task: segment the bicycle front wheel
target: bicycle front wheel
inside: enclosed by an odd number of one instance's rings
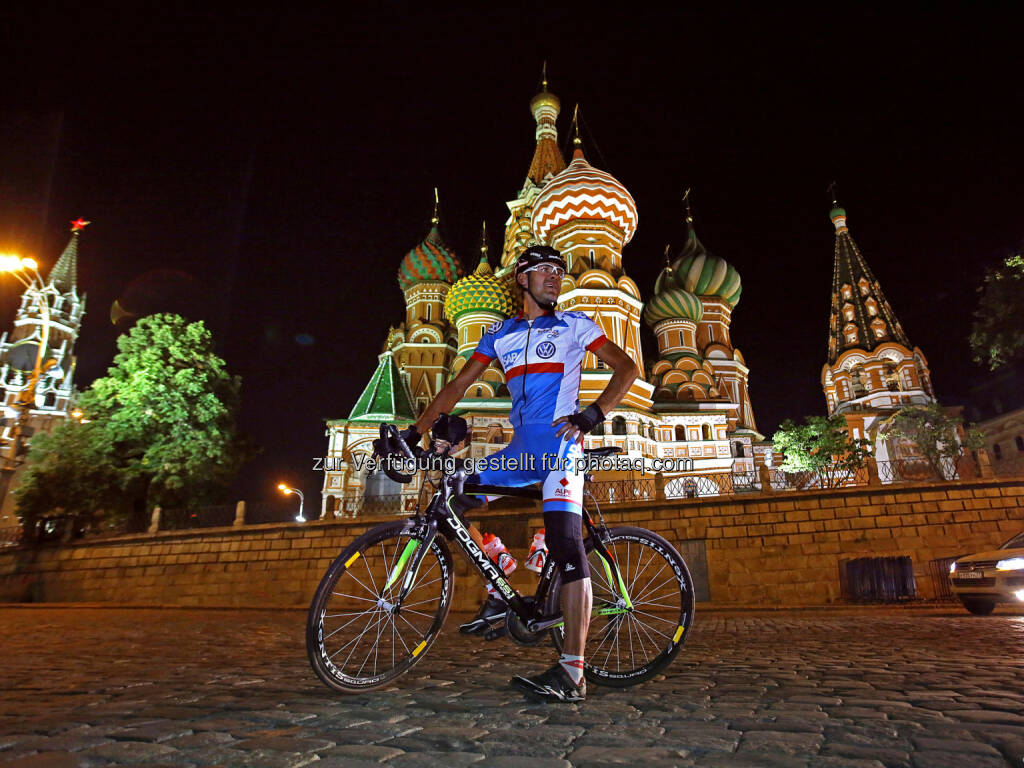
[[[422,543],[411,537],[408,521],[380,525],[359,537],[340,554],[327,570],[314,596],[307,619],[306,637],[307,651],[312,667],[321,680],[335,690],[351,693],[376,689],[404,674],[423,657],[439,633],[450,608],[454,575],[450,551],[443,538],[436,535],[419,568],[411,588],[397,613],[394,608],[414,552]]]
[[[684,643],[694,615],[694,592],[690,574],[683,558],[666,539],[648,530],[634,527],[609,528],[610,540],[604,544],[617,563],[622,581],[621,586],[609,564],[604,563],[589,537],[585,541],[593,593],[593,613],[584,651],[586,679],[596,684],[617,687],[625,687],[648,681],[670,664]],[[549,615],[559,612],[560,576],[556,570],[544,611]],[[553,643],[561,653],[564,639],[564,627],[551,630]],[[629,599],[627,605],[622,586]]]

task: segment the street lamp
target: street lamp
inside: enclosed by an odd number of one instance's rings
[[[24,424],[28,412],[34,404],[36,387],[43,372],[43,360],[47,350],[50,325],[50,311],[49,298],[45,292],[45,283],[37,271],[38,265],[35,260],[4,253],[0,258],[0,272],[7,272],[25,286],[27,296],[38,305],[42,322],[34,367],[25,388],[16,395],[14,406],[14,422],[11,432],[9,449],[0,466],[0,504],[5,500],[10,483],[17,466],[17,460],[24,432]]]
[[[282,491],[286,495],[294,493],[298,496],[300,500],[299,513],[295,519],[298,522],[307,522],[303,515],[304,497],[303,493],[298,489],[287,486],[282,483],[278,484],[278,489]]]

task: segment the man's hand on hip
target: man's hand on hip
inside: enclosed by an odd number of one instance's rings
[[[555,435],[570,441],[582,442],[584,436],[605,420],[605,416],[596,404],[591,404],[581,412],[557,419],[552,426],[561,424]]]

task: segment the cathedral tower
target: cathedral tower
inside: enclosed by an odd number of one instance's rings
[[[881,287],[856,245],[848,229],[846,211],[834,202],[829,216],[835,228],[834,269],[828,347],[828,362],[822,367],[821,380],[829,414],[871,409],[889,409],[908,404],[922,404],[935,400],[926,358],[920,349],[911,345]]]
[[[638,221],[636,204],[627,189],[610,174],[589,164],[577,137],[573,159],[567,168],[549,181],[534,203],[532,222],[533,232],[538,242],[550,245],[560,251],[568,266],[558,309],[584,312],[600,325],[608,338],[622,348],[643,372],[644,368],[640,337],[640,320],[643,305],[635,282],[625,275],[622,264],[622,248],[634,235]],[[603,390],[611,374],[592,352],[584,356],[580,404],[591,403]],[[623,407],[650,409],[653,387],[638,377],[622,402]]]
[[[400,368],[406,376],[417,410],[421,412],[442,388],[456,351],[455,332],[443,311],[445,298],[452,284],[465,273],[457,256],[444,244],[439,231],[439,206],[435,189],[435,205],[430,230],[422,242],[409,251],[403,259],[398,274],[398,282],[405,296],[406,318],[402,328],[394,329],[389,336],[388,346],[392,348]]]
[[[535,135],[536,143],[533,157],[522,188],[516,199],[507,203],[511,215],[506,223],[505,240],[500,263],[502,268],[509,269],[525,248],[535,242],[531,224],[533,206],[541,190],[548,181],[565,169],[566,163],[558,146],[556,122],[561,107],[559,98],[549,91],[545,64],[542,79],[541,91],[534,96],[530,103],[530,111],[536,123]]]

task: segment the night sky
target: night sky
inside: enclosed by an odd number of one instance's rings
[[[800,15],[683,10],[667,16],[619,7],[615,16],[524,4],[516,11],[434,11],[400,4],[295,15],[250,9],[236,13],[166,9],[129,12],[102,7],[50,15],[23,10],[0,19],[5,74],[0,116],[0,248],[34,256],[48,269],[67,241],[67,220],[82,216],[94,222],[81,237],[78,283],[88,295],[87,314],[77,346],[79,387],[104,374],[116,349],[109,308],[116,299],[139,312],[171,310],[208,322],[231,371],[243,376],[242,428],[265,452],[247,467],[234,490],[240,499],[273,498],[277,480],[300,484],[315,506],[322,480],[311,461],[326,450],[323,419],[345,417],[373,371],[386,330],[404,316],[395,274],[401,259],[428,231],[434,185],[441,190],[443,236],[470,269],[476,264],[480,225],[485,218],[497,253],[509,201],[522,185],[534,148],[534,122],[527,108],[546,58],[551,90],[561,98],[560,143],[566,142],[573,103],[580,103],[586,157],[624,182],[638,203],[640,229],[624,251],[624,267],[649,298],[666,243],[684,244],[682,193],[691,186],[698,234],[708,248],[737,267],[745,288],[732,322],[732,338],[750,366],[750,392],[759,427],[769,438],[781,419],[825,412],[819,376],[826,352],[834,241],[827,185],[835,179],[855,239],[914,344],[924,349],[942,403],[961,404],[980,369],[971,363],[966,339],[983,269],[1022,239],[1019,19],[975,6],[955,13],[926,6],[868,11],[833,3]],[[8,280],[0,286],[0,322],[9,328],[19,291]]]

